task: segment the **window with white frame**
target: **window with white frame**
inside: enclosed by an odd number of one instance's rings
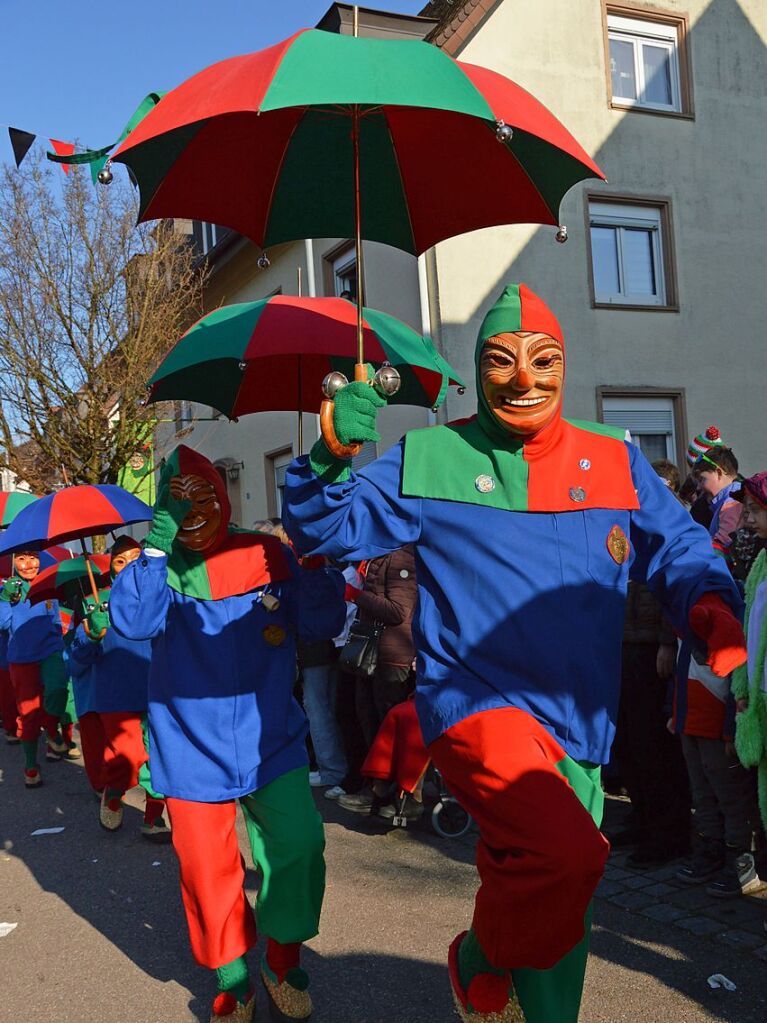
[[[286,450],[270,457],[272,471],[275,515],[281,518],[283,509],[287,470],[293,460],[292,448]]]
[[[593,276],[594,300],[598,304],[669,306],[667,285],[664,268],[663,210],[658,206],[651,205],[608,203],[589,201],[590,240]]]
[[[669,112],[682,112],[683,104],[679,52],[679,26],[674,23],[655,22],[649,19],[620,16],[608,12],[607,19],[609,51],[609,63],[613,104]]]
[[[628,430],[633,443],[638,446],[649,460],[668,459],[675,463],[677,455],[675,419],[675,399],[671,397],[633,395],[627,394],[620,396],[603,396],[603,420],[605,424]]]
[[[333,288],[335,297],[343,297],[356,302],[357,291],[356,264],[354,250],[344,252],[332,260]]]
[[[194,221],[192,227],[192,234],[199,252],[204,256],[219,243],[229,231],[229,229],[211,223],[200,221]]]

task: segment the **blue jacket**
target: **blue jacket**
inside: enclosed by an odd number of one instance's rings
[[[14,604],[0,600],[0,629],[6,632],[8,636],[7,659],[10,664],[35,663],[40,662],[53,653],[63,650],[63,639],[62,628],[57,601],[48,601],[33,605],[27,599]]]
[[[635,445],[628,444],[629,465],[641,508],[634,511],[595,509],[560,512],[517,512],[453,501],[401,496],[402,447],[401,443],[345,482],[326,485],[313,474],[306,457],[295,461],[288,471],[284,523],[300,552],[318,552],[340,560],[372,559],[409,543],[415,546],[419,603],[412,627],[418,653],[416,705],[427,744],[465,717],[485,709],[512,706],[526,710],[551,731],[572,758],[601,764],[608,760],[617,713],[626,591],[629,576],[647,583],[680,633],[686,631],[689,609],[705,591],[717,592],[736,609],[742,603],[723,561],[713,554],[709,536],[676,501]],[[619,565],[611,555],[606,540],[616,524],[630,538],[630,559]]]
[[[149,640],[139,641],[129,640],[110,627],[100,642],[90,641],[80,623],[67,649],[66,657],[72,679],[75,704],[78,717],[89,712],[147,712],[149,666],[151,655],[151,644]]]
[[[110,594],[109,610],[114,629],[127,639],[152,642],[148,702],[153,786],[171,797],[204,802],[217,802],[249,794],[291,770],[306,764],[306,717],[292,695],[296,674],[296,633],[309,642],[332,638],[344,625],[343,577],[336,570],[301,571],[291,555],[292,578],[253,591],[217,600],[203,600],[184,595],[167,586],[166,557],[144,554],[117,575]],[[266,611],[261,600],[267,590],[281,602],[276,611]]]

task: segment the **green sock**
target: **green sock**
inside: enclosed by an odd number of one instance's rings
[[[481,973],[489,973],[502,976],[508,971],[494,967],[488,960],[483,951],[473,928],[468,931],[461,944],[458,951],[458,965],[459,979],[464,992],[468,992],[468,987],[475,976]]]
[[[25,769],[29,770],[34,769],[37,765],[37,760],[38,742],[36,741],[21,740],[21,744],[25,760]]]
[[[239,1002],[244,1003],[248,995],[251,991],[251,987],[246,957],[243,955],[220,967],[216,968],[218,987],[219,991],[231,993]]]

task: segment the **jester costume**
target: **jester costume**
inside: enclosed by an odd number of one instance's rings
[[[235,830],[237,800],[243,809],[254,861],[264,876],[257,900],[257,921],[269,940],[260,973],[273,1009],[287,1019],[306,1019],[311,1011],[306,974],[299,967],[300,944],[317,933],[324,889],[323,828],[309,789],[305,716],[292,696],[296,670],[296,637],[312,642],[336,636],[344,622],[343,579],[335,570],[301,571],[291,551],[275,537],[230,528],[230,507],[222,478],[209,460],[181,445],[169,459],[161,479],[153,523],[142,555],[115,578],[108,609],[116,633],[135,641],[151,641],[148,711],[153,781],[166,795],[193,954],[199,963],[217,970],[219,986],[211,1020],[251,1020],[255,1005],[244,955],[256,943],[256,922],[243,890],[245,875]]]
[[[86,602],[86,615],[71,634],[67,643],[66,654],[71,675],[86,772],[91,786],[101,796],[100,823],[106,830],[115,831],[122,825],[123,815],[122,799],[126,791],[140,783],[146,794],[145,814],[141,829],[142,835],[153,842],[167,840],[169,834],[163,820],[164,798],[152,788],[145,742],[145,723],[151,642],[126,639],[111,628],[106,607],[110,590],[106,589],[100,592],[101,603],[98,607]],[[124,536],[115,541],[111,553],[111,571],[113,577],[140,554],[140,545],[130,537]]]
[[[743,633],[727,607],[740,601],[724,565],[712,554],[707,533],[689,519],[637,448],[616,431],[560,417],[565,350],[561,329],[551,311],[524,285],[509,286],[482,323],[476,350],[479,414],[469,421],[414,432],[356,475],[319,441],[309,456],[293,462],[287,477],[285,524],[298,550],[348,560],[377,557],[408,543],[415,547],[420,604],[412,627],[418,653],[416,705],[428,750],[450,789],[476,821],[480,835],[476,860],[481,881],[471,930],[455,939],[449,953],[450,978],[459,1015],[472,1023],[526,1020],[530,1023],[574,1023],[578,1016],[587,952],[588,909],[609,849],[598,829],[603,805],[599,765],[608,759],[617,712],[625,597],[629,576],[647,582],[681,632],[695,604],[712,653],[732,634],[740,657]],[[373,417],[382,400],[364,383],[353,383],[336,394],[334,424],[339,441],[376,440]],[[487,371],[484,360],[490,339],[497,343]]]
[[[63,636],[58,604],[55,600],[32,605],[27,597],[30,584],[39,569],[39,557],[32,554],[15,556],[14,576],[6,581],[0,590],[0,628],[7,636],[7,653],[8,669],[18,711],[18,732],[25,759],[24,781],[27,788],[35,788],[43,783],[37,759],[39,736],[44,729],[47,737],[47,759],[57,760],[67,753],[72,742],[72,725],[68,722],[64,736],[59,729],[59,714],[46,709],[44,698],[45,690],[63,689],[66,704],[66,676],[63,660]]]

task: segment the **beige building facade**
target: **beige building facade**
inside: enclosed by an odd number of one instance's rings
[[[764,467],[762,390],[767,379],[767,346],[763,340],[767,286],[764,251],[767,204],[767,2],[763,0],[672,0],[612,3],[607,0],[433,0],[417,19],[362,10],[361,31],[367,34],[425,37],[459,59],[486,66],[511,77],[549,107],[600,165],[609,181],[583,183],[567,194],[560,213],[569,241],[558,245],[552,227],[515,226],[487,229],[445,241],[418,260],[383,245],[365,244],[365,303],[395,315],[430,337],[467,382],[473,381],[472,353],[478,325],[506,282],[524,281],[549,302],[563,325],[568,347],[567,416],[625,425],[650,457],[669,457],[681,466],[690,436],[716,423],[749,473]],[[178,408],[176,421],[157,428],[158,458],[181,439],[213,459],[227,480],[236,522],[244,526],[280,512],[283,470],[298,451],[297,417],[286,413],[254,415],[233,424],[199,406]],[[258,268],[259,251],[242,239],[201,224],[193,227],[212,264],[205,308],[297,291],[300,272],[302,294],[334,295],[348,288],[354,257],[349,239],[318,239],[269,251],[270,267]],[[385,409],[380,421],[381,443],[365,452],[367,459],[382,452],[406,430],[435,421],[428,409]],[[462,398],[452,388],[439,420],[469,416],[476,406],[473,384]],[[319,25],[329,31],[351,31],[351,6],[334,3]],[[304,451],[318,437],[317,416],[304,415]],[[483,187],[481,166],[472,180],[455,181],[456,203],[464,190]],[[424,174],[450,173],[450,168],[424,167]]]

